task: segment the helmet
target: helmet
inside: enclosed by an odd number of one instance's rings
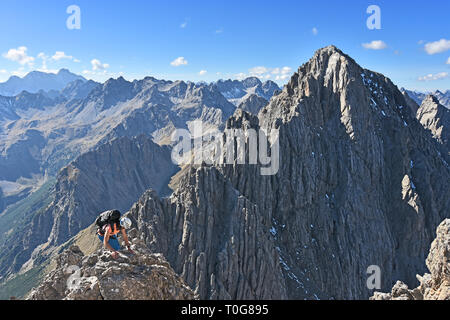
[[[127,217],[124,217],[120,219],[120,223],[121,227],[125,228],[126,229],[130,228],[132,224],[131,220]]]

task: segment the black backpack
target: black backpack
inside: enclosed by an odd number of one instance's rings
[[[121,214],[120,211],[116,210],[107,210],[109,211],[102,212],[97,218],[95,222],[99,230],[101,230],[106,224],[119,223]]]

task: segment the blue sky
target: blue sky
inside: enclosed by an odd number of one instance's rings
[[[279,0],[275,1],[229,0],[154,1],[150,0],[107,1],[61,0],[0,0],[0,81],[5,81],[13,74],[21,76],[32,70],[54,71],[63,67],[98,81],[122,75],[129,80],[152,76],[171,80],[214,81],[220,78],[237,78],[254,75],[283,84],[298,67],[309,59],[318,48],[333,44],[351,56],[362,66],[385,74],[399,86],[421,90],[450,89],[450,2],[442,0],[414,1],[409,0],[367,1],[360,0],[328,1]],[[75,4],[81,9],[81,30],[68,30],[66,8]],[[365,23],[370,15],[366,11],[369,5],[377,5],[381,10],[381,30],[369,30]],[[362,46],[371,43],[379,51]]]

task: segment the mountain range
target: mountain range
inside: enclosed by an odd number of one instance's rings
[[[110,79],[103,84],[79,79],[71,82],[61,90],[44,91],[40,89],[36,94],[24,91],[14,97],[0,96],[0,133],[2,137],[0,144],[0,186],[8,185],[8,203],[21,198],[16,196],[32,186],[40,186],[47,176],[55,176],[59,169],[81,154],[115,138],[125,136],[131,137],[143,134],[154,137],[155,141],[162,143],[170,143],[170,135],[175,128],[187,128],[190,121],[201,120],[213,129],[221,127],[237,107],[229,101],[240,101],[245,104],[247,100],[253,101],[254,94],[260,94],[258,103],[251,108],[255,113],[268,102],[261,96],[268,98],[275,91],[279,89],[275,83],[269,82],[262,83],[258,78],[249,78],[243,81],[233,81],[224,87],[222,82],[208,84],[179,81],[166,81],[148,77],[142,80],[130,82],[121,77],[117,79]],[[241,92],[228,101],[219,89],[223,90],[232,88]],[[65,74],[62,69],[58,74]]]
[[[36,93],[42,90],[45,91],[58,91],[63,89],[70,83],[77,80],[86,81],[84,77],[72,73],[66,69],[61,69],[57,74],[38,71],[32,71],[22,78],[15,76],[10,77],[6,82],[0,83],[0,95],[5,96],[14,96],[24,91],[31,93]]]
[[[414,275],[426,272],[425,259],[439,224],[449,216],[450,201],[448,195],[450,176],[448,140],[448,111],[435,96],[425,97],[419,106],[407,92],[400,90],[384,75],[361,67],[350,57],[332,45],[317,51],[311,59],[300,67],[281,91],[274,83],[251,78],[240,81],[220,81],[211,84],[158,80],[151,77],[130,82],[122,78],[111,79],[102,84],[81,82],[72,83],[57,94],[34,93],[27,96],[29,103],[21,104],[11,97],[0,99],[1,135],[0,181],[28,186],[39,180],[41,184],[1,213],[0,274],[5,285],[19,282],[22,293],[42,277],[52,257],[62,245],[90,226],[98,212],[115,206],[127,212],[140,239],[152,253],[161,254],[179,278],[201,299],[366,299],[374,294],[367,286],[367,269],[374,264],[382,269],[381,290],[388,291],[398,279],[411,287],[417,283]],[[274,176],[262,176],[260,164],[218,163],[175,167],[169,159],[171,148],[170,135],[175,128],[187,128],[194,120],[202,120],[212,130],[236,129],[245,130],[279,131],[279,170]],[[250,148],[247,135],[246,150]]]

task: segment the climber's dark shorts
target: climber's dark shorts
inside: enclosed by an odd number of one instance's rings
[[[110,237],[108,242],[113,249],[117,251],[120,250],[120,245],[118,240],[116,236],[112,237]],[[98,235],[98,237],[101,241],[103,244],[104,238],[104,237],[100,235]]]

